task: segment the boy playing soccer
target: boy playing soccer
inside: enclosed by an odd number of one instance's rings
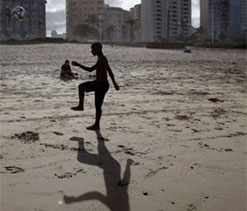
[[[96,70],[96,80],[87,82],[80,84],[78,88],[79,90],[79,104],[77,107],[73,107],[70,109],[77,111],[83,111],[84,109],[84,100],[85,92],[95,92],[95,98],[96,118],[95,123],[91,126],[87,127],[88,130],[99,130],[100,128],[100,121],[102,113],[102,107],[105,95],[107,92],[109,88],[109,83],[107,77],[107,73],[108,73],[111,79],[116,90],[119,90],[119,87],[115,80],[114,75],[108,63],[107,59],[104,55],[102,51],[102,44],[98,42],[97,43],[93,43],[91,46],[91,51],[93,55],[94,56],[98,56],[98,60],[97,60],[96,64],[91,67],[87,67],[82,65],[75,61],[71,61],[73,66],[77,66],[81,68],[86,71],[91,72],[95,70]]]

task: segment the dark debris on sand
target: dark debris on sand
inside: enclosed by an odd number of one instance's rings
[[[39,137],[39,133],[34,132],[30,131],[27,131],[19,134],[15,134],[15,135],[11,137],[11,139],[15,139],[15,138],[26,144],[29,144],[40,140]]]

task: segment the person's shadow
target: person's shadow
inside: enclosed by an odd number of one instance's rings
[[[103,172],[106,189],[106,196],[97,191],[88,192],[81,195],[77,197],[68,196],[64,195],[64,200],[65,204],[67,204],[92,200],[97,200],[101,202],[105,205],[112,211],[130,211],[128,191],[128,185],[130,181],[131,172],[130,167],[133,161],[130,159],[127,160],[125,169],[123,179],[121,179],[121,167],[117,160],[113,158],[105,145],[105,140],[101,134],[100,131],[96,131],[98,144],[98,154],[94,154],[90,153],[85,149],[84,144],[84,139],[79,137],[74,137],[69,140],[78,141],[79,146],[78,155],[77,157],[78,161],[85,164],[97,166],[103,169]]]

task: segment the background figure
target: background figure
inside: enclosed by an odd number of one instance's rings
[[[75,75],[74,74],[71,70],[70,64],[69,60],[66,60],[64,64],[62,65],[61,69],[60,78],[65,79],[75,79]]]

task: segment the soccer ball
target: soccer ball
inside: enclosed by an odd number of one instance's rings
[[[26,10],[22,7],[21,6],[17,6],[13,8],[11,13],[15,20],[20,21],[22,21],[24,18],[26,14]]]

